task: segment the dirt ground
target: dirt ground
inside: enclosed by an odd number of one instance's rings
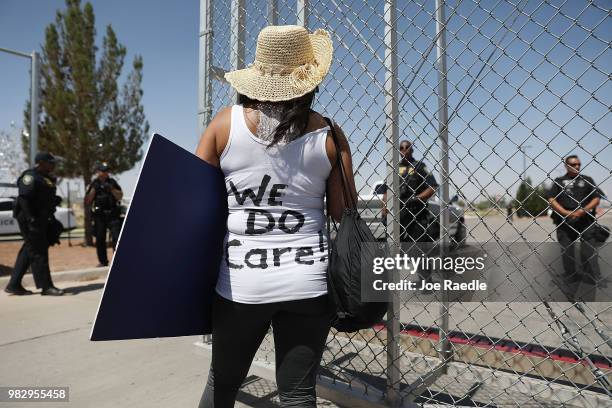
[[[50,268],[52,272],[89,268],[96,267],[98,264],[95,247],[84,247],[82,238],[72,239],[72,246],[69,246],[68,239],[62,239],[60,245],[56,245],[49,248],[49,260]],[[0,242],[0,276],[10,275],[12,270],[18,253],[22,245],[23,241],[12,241],[8,242]],[[109,261],[112,256],[112,249],[108,248]]]

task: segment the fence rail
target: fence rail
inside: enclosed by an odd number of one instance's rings
[[[202,129],[222,106],[234,103],[237,96],[223,79],[223,72],[240,68],[254,60],[256,33],[267,24],[296,24],[329,30],[334,41],[334,63],[316,98],[315,109],[331,117],[342,126],[350,142],[361,210],[373,229],[380,232],[393,253],[401,253],[407,225],[401,219],[407,205],[400,193],[400,140],[411,141],[415,155],[438,181],[435,196],[430,200],[428,221],[436,227],[424,232],[446,252],[457,242],[478,249],[487,245],[528,244],[530,254],[537,255],[540,243],[556,242],[559,232],[546,213],[553,181],[565,173],[564,158],[575,153],[583,163],[580,172],[591,177],[602,192],[612,189],[612,130],[610,68],[612,63],[610,2],[602,1],[500,0],[429,0],[356,2],[348,0],[233,0],[229,1],[201,0],[199,122]],[[321,383],[331,398],[369,406],[425,404],[482,406],[593,407],[610,406],[612,371],[612,302],[452,302],[443,294],[424,298],[395,294],[382,324],[355,334],[330,333],[321,368]],[[272,337],[267,335],[256,357],[261,363],[274,361]],[[600,224],[612,226],[610,203],[604,194],[596,218]],[[580,250],[588,245],[581,231],[575,231]],[[517,273],[529,280],[534,272],[517,266]],[[611,248],[605,243],[598,250],[601,255]],[[599,260],[607,268],[609,260],[602,255]],[[606,285],[604,274],[598,284]]]

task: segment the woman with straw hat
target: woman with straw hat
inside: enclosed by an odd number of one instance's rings
[[[325,226],[324,201],[326,197],[328,214],[339,221],[345,205],[337,157],[338,153],[348,174],[350,188],[356,198],[349,145],[340,127],[334,123],[339,148],[337,152],[328,124],[323,116],[311,109],[315,93],[331,67],[333,47],[329,34],[322,29],[311,33],[301,26],[267,26],[258,35],[255,60],[248,68],[226,73],[225,78],[238,93],[239,104],[218,111],[201,138],[195,154],[223,171],[227,188],[229,211],[224,255],[213,301],[213,331],[212,362],[208,380],[199,407],[233,407],[238,390],[247,374],[256,351],[272,324],[274,337],[277,385],[282,406],[316,407],[315,387],[317,370],[330,326],[331,312],[327,297],[327,236]]]

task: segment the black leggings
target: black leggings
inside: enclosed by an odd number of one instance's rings
[[[215,293],[213,303],[212,319],[213,329],[212,362],[207,383],[199,404],[199,408],[220,408],[233,407],[237,393],[249,370],[252,360],[271,324],[273,328],[276,368],[276,379],[281,405],[285,407],[316,407],[316,374],[330,327],[331,313],[327,295],[314,298],[263,304],[246,304],[230,301]]]

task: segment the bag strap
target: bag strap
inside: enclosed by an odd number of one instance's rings
[[[328,117],[323,117],[329,126],[331,131],[333,141],[335,146],[336,152],[336,160],[340,167],[341,175],[342,190],[344,199],[347,206],[352,209],[356,211],[356,203],[353,199],[352,193],[348,185],[346,175],[346,171],[344,167],[340,152],[340,148],[337,135],[334,126],[332,122]]]

